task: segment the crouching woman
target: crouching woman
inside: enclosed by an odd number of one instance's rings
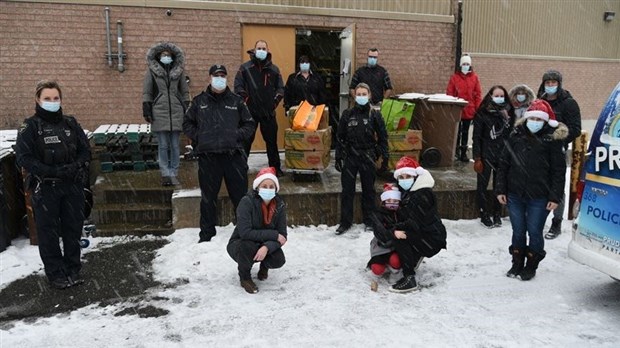
[[[282,248],[287,241],[286,207],[284,202],[278,194],[279,186],[275,168],[270,167],[261,169],[253,183],[253,188],[241,200],[236,210],[237,224],[227,246],[227,252],[238,265],[238,271],[240,279],[240,284],[247,292],[252,294],[258,292],[258,287],[253,281],[251,275],[252,266],[256,262],[260,262],[257,278],[262,281],[268,278],[268,270],[282,267],[286,261]]]

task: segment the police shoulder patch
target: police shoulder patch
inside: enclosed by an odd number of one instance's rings
[[[19,131],[20,134],[24,132],[28,127],[28,123],[24,122],[20,125],[18,132]]]

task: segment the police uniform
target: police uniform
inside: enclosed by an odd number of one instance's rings
[[[375,191],[374,184],[376,176],[376,170],[375,163],[380,154],[383,158],[382,169],[386,169],[388,152],[387,145],[387,131],[379,110],[371,110],[369,104],[362,106],[357,104],[352,108],[344,111],[339,122],[338,133],[338,142],[336,148],[336,161],[342,163],[341,178],[342,191],[341,198],[341,218],[340,225],[347,228],[351,226],[353,219],[353,202],[355,194],[355,183],[357,174],[359,171],[362,188],[362,208],[364,223],[368,226],[373,226],[371,217],[375,207]]]
[[[83,227],[85,202],[84,195],[84,182],[91,155],[89,143],[82,128],[73,117],[62,115],[62,109],[56,112],[50,112],[43,109],[37,103],[35,115],[25,120],[19,131],[15,148],[17,157],[17,163],[28,172],[27,183],[32,192],[32,204],[37,231],[40,255],[44,265],[46,275],[52,285],[61,288],[72,284],[72,280],[78,280],[81,267],[80,255],[81,251],[79,243]],[[64,256],[59,245],[59,237],[63,239]]]

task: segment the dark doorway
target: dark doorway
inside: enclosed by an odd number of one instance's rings
[[[296,30],[295,71],[299,69],[298,65],[299,57],[305,55],[309,57],[311,61],[311,70],[315,73],[319,73],[325,82],[325,88],[328,101],[327,103],[330,111],[330,124],[335,135],[339,116],[339,104],[340,76],[339,72],[340,66],[340,52],[341,42],[339,36],[340,30],[319,29],[305,28],[298,28]]]

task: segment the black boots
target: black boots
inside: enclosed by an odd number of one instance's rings
[[[494,227],[494,225],[490,218],[489,214],[484,211],[480,211],[480,216],[481,222],[485,227],[490,228]]]
[[[544,251],[540,254],[529,251],[526,252],[527,262],[524,269],[520,272],[520,279],[526,281],[532,279],[536,274],[536,270],[540,262],[545,258],[546,254]]]
[[[547,239],[554,239],[560,235],[561,233],[561,227],[562,219],[560,218],[553,218],[552,221],[552,225],[548,232],[545,234],[544,238]]]
[[[467,157],[467,153],[468,147],[466,146],[460,146],[457,148],[457,152],[456,156],[459,161],[464,162],[469,162],[469,158]]]
[[[261,261],[257,276],[258,280],[262,281],[268,278],[268,269],[266,266],[265,267]]]
[[[402,278],[389,288],[388,290],[392,292],[400,293],[404,293],[414,291],[419,289],[419,288],[415,279],[415,275],[407,275]]]
[[[497,213],[493,215],[493,226],[496,227],[500,227],[502,226],[502,222],[501,217],[499,213]]]
[[[525,260],[525,251],[522,249],[509,247],[509,252],[512,256],[512,266],[506,275],[509,277],[514,278],[519,275],[520,275],[524,268]]]
[[[335,233],[336,235],[340,235],[344,233],[350,229],[351,227],[350,225],[346,225],[341,223],[338,228],[337,228]]]

